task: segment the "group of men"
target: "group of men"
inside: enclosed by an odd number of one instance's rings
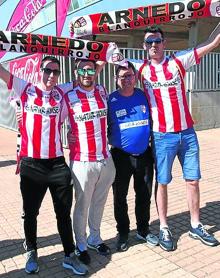
[[[191,218],[190,236],[199,239],[207,245],[214,246],[219,243],[201,224],[199,216],[199,184],[200,174],[198,141],[193,126],[193,122],[186,101],[184,82],[183,78],[186,70],[198,62],[200,58],[212,50],[220,44],[219,25],[205,43],[190,50],[178,52],[168,57],[164,56],[165,40],[162,30],[157,27],[148,27],[145,32],[143,47],[149,53],[149,60],[128,62],[128,67],[117,66],[116,73],[117,90],[109,95],[102,86],[95,84],[97,69],[95,61],[86,60],[76,61],[76,72],[77,84],[69,83],[57,85],[60,69],[59,61],[53,57],[45,57],[42,61],[40,69],[40,83],[36,86],[13,76],[0,65],[0,76],[20,99],[22,111],[21,144],[20,186],[23,200],[23,212],[25,241],[24,246],[27,252],[27,259],[25,269],[26,273],[35,273],[39,271],[37,256],[37,218],[42,201],[48,187],[51,193],[57,220],[57,225],[65,253],[63,266],[79,275],[85,275],[88,270],[85,264],[89,264],[91,260],[87,247],[103,255],[109,255],[110,248],[101,240],[100,227],[104,207],[111,184],[113,184],[114,204],[114,212],[118,234],[116,245],[118,251],[127,251],[130,227],[126,197],[131,176],[134,176],[135,202],[135,212],[137,223],[137,238],[151,245],[160,245],[166,252],[176,249],[167,221],[167,186],[172,180],[172,167],[174,159],[178,156],[186,183],[188,204]],[[159,241],[149,230],[150,211],[150,203],[153,179],[154,163],[156,176],[156,201],[160,223]],[[69,143],[70,155],[70,168],[66,165],[63,153],[60,133],[61,125],[68,115],[72,138]],[[75,236],[76,246],[74,245],[70,214],[72,203],[73,185],[75,190],[75,205],[73,219],[73,228]],[[137,77],[141,80],[144,91],[135,88]],[[90,234],[86,235],[86,223],[88,222]],[[148,145],[151,134],[151,147]],[[72,187],[71,176],[74,182]]]

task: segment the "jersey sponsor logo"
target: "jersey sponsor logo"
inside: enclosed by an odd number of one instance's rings
[[[115,112],[116,114],[117,119],[119,117],[126,116],[127,114],[127,113],[126,109],[122,109]]]
[[[77,122],[85,122],[90,121],[95,119],[104,118],[107,116],[107,109],[101,109],[99,110],[87,112],[80,114],[75,114],[74,116],[74,120]]]
[[[34,88],[30,86],[26,89],[26,93],[31,96],[37,95],[36,94],[36,92]]]
[[[181,80],[178,75],[177,77],[171,80],[168,80],[164,82],[149,82],[148,80],[144,80],[144,84],[145,88],[152,89],[162,88],[178,86],[178,84],[180,84]]]
[[[57,115],[60,111],[60,107],[56,106],[57,107],[47,107],[49,108],[39,106],[37,105],[30,105],[26,104],[24,108],[24,109],[26,112],[30,112],[35,114],[39,114],[43,116],[48,116]]]
[[[92,93],[88,94],[85,96],[89,99],[90,99],[94,98],[94,94]]]
[[[145,105],[141,105],[141,109],[143,113],[146,113],[146,106]]]
[[[114,96],[111,100],[111,102],[113,102],[117,101],[117,100]]]
[[[54,89],[53,89],[51,93],[51,96],[57,101],[61,101],[62,97],[59,92],[58,90]]]
[[[147,126],[149,123],[148,119],[144,120],[143,120],[131,122],[121,123],[120,126],[120,130],[122,130],[130,128],[138,127],[143,126]]]

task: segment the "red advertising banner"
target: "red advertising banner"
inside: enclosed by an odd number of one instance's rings
[[[50,55],[57,55],[69,57],[74,58],[84,59],[99,60],[122,65],[126,64],[123,56],[120,52],[116,44],[112,42],[112,43],[84,40],[78,39],[74,39],[59,37],[44,35],[40,35],[29,33],[22,33],[6,31],[0,31],[0,51],[5,51],[19,53],[30,53],[28,54],[40,53]]]
[[[126,9],[117,11],[113,11],[89,15],[77,17],[73,17],[70,23],[70,35],[75,38],[93,34],[109,33],[114,31],[118,31],[128,29],[135,29],[149,25],[166,23],[178,20],[202,18],[211,16],[220,17],[220,0],[186,0],[184,1],[169,2],[155,5],[143,6],[142,7]]]
[[[70,4],[71,0],[56,0],[56,35],[60,37],[63,29],[63,27],[66,17]]]
[[[20,0],[13,13],[6,29],[7,30],[12,31],[23,32],[46,3],[46,0]],[[1,51],[0,56],[1,59],[3,57],[5,53]]]
[[[42,59],[42,54],[32,54],[34,55],[30,55],[20,58],[14,60],[9,62],[10,73],[22,79],[34,84],[37,84],[39,79],[39,74],[40,66]]]

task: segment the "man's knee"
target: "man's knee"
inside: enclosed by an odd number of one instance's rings
[[[199,185],[199,181],[197,180],[186,180],[187,185],[189,186],[198,187]]]

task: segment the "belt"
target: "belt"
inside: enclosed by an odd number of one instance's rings
[[[134,153],[134,155],[132,152],[132,154],[125,151],[121,149],[116,147],[112,147],[112,149],[114,149],[127,155],[131,156],[138,157],[142,155],[143,155],[143,153],[141,154]]]

